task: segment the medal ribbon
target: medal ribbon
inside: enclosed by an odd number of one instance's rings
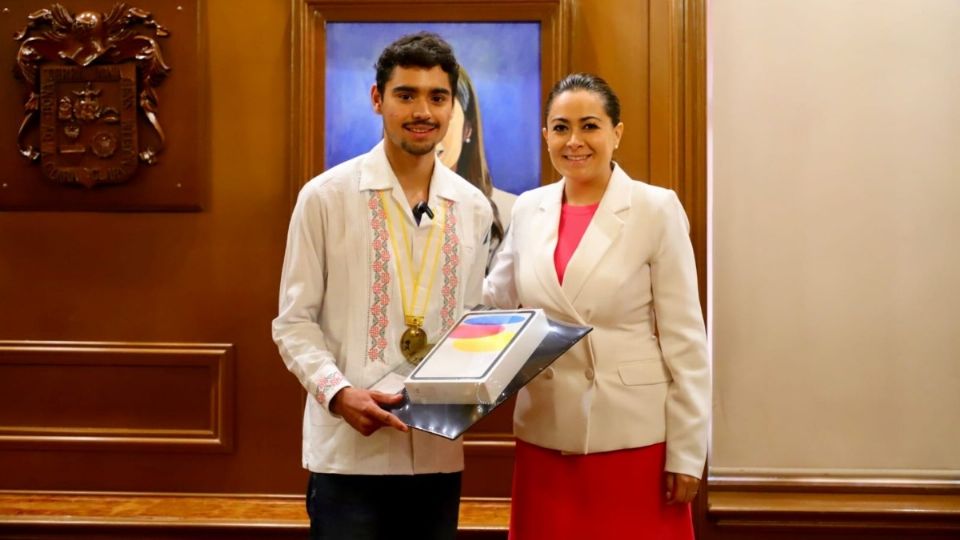
[[[403,216],[398,216],[402,210],[397,203],[390,205],[387,200],[387,189],[379,192],[381,203],[385,213],[388,227],[388,232],[395,255],[397,272],[401,291],[401,297],[406,326],[422,328],[424,318],[428,309],[430,296],[437,272],[438,263],[442,249],[441,241],[438,241],[433,258],[422,313],[418,316],[415,312],[421,279],[427,263],[427,259],[435,231],[444,229],[446,205],[441,205],[441,215],[433,224],[427,238],[424,248],[419,268],[415,270],[413,265],[412,246],[407,236],[406,228],[401,222],[399,227],[405,248],[404,253],[407,257],[401,257],[401,252],[397,243],[393,214],[390,210],[390,206],[397,206],[398,220]],[[404,259],[413,279],[413,287],[409,304],[407,293],[406,281],[404,277]]]

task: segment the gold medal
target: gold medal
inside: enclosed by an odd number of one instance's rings
[[[415,268],[410,250],[411,242],[407,239],[406,230],[402,224],[395,228],[390,205],[387,201],[387,193],[381,190],[380,195],[381,202],[386,218],[396,266],[406,328],[402,334],[399,343],[400,352],[407,362],[414,365],[420,364],[432,347],[428,342],[428,337],[424,327],[424,317],[429,305],[429,298],[437,271],[442,246],[439,240],[431,250],[432,239],[442,232],[446,219],[445,212],[441,213],[440,219],[435,221],[427,238],[419,268]],[[428,283],[422,311],[416,309],[421,280],[424,275],[428,270]],[[406,249],[402,252],[398,241],[397,228],[403,244]],[[408,285],[407,276],[414,278],[410,284],[410,295],[407,294]],[[433,262],[428,269],[428,257],[432,252]]]
[[[425,357],[428,350],[427,343],[427,334],[423,329],[417,326],[408,326],[401,336],[400,343],[400,350],[405,359],[410,363],[416,365]]]

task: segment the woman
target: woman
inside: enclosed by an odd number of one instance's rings
[[[503,238],[515,195],[495,188],[492,181],[484,150],[481,118],[478,100],[470,77],[461,65],[454,104],[454,112],[447,132],[441,143],[437,145],[437,154],[442,163],[469,181],[478,188],[490,199],[494,214],[494,222],[491,228],[490,256],[492,257]]]
[[[547,99],[544,135],[552,164],[563,177],[559,182],[522,194],[514,206],[511,226],[485,283],[484,302],[501,308],[540,307],[553,319],[594,327],[592,332],[519,393],[513,421],[517,440],[510,536],[515,540],[581,538],[691,539],[693,535],[689,503],[696,494],[705,461],[710,390],[709,366],[687,218],[674,192],[633,180],[611,159],[623,133],[618,98],[603,79],[589,74],[572,74],[557,83]]]

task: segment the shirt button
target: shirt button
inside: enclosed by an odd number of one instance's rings
[[[543,375],[545,379],[552,379],[554,376],[554,371],[552,367],[548,367],[545,371],[544,369]]]
[[[592,368],[588,368],[585,372],[585,376],[587,380],[591,380],[592,381],[594,379],[595,373],[593,369]]]

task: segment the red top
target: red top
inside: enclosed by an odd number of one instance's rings
[[[554,255],[554,262],[559,282],[562,285],[567,264],[578,246],[585,231],[599,206],[599,202],[591,205],[571,205],[564,202],[562,205],[558,231],[558,239]]]

